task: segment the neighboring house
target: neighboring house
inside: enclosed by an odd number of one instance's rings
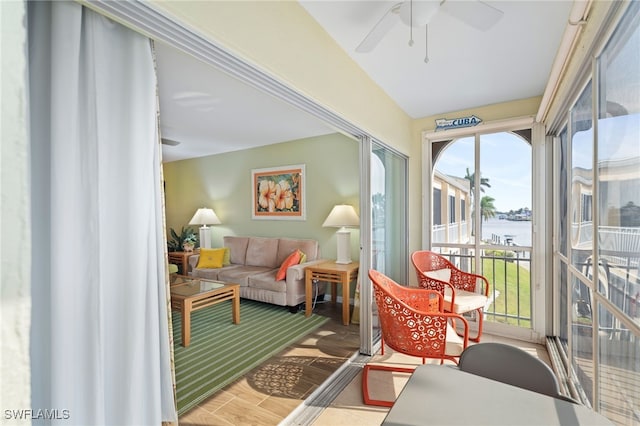
[[[433,243],[456,243],[463,244],[467,243],[471,240],[472,232],[470,182],[466,179],[458,177],[445,175],[437,171],[434,174],[433,187]]]

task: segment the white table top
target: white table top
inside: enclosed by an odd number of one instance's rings
[[[587,407],[558,399],[468,373],[451,366],[431,365],[421,365],[415,370],[382,424],[387,426],[404,425],[536,425],[612,425],[610,421]]]

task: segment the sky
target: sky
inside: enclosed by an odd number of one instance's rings
[[[531,208],[531,171],[532,155],[531,146],[523,139],[511,133],[498,133],[487,135],[482,135],[480,142],[480,174],[482,178],[488,178],[491,188],[485,187],[481,196],[490,196],[495,199],[494,204],[498,212],[506,212],[526,207]],[[448,146],[440,156],[435,166],[436,169],[445,174],[464,178],[466,171],[467,167],[472,174],[474,170],[474,137],[460,138]]]

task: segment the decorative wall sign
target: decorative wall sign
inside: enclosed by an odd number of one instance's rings
[[[450,119],[442,118],[444,119],[436,119],[436,131],[443,130],[459,128],[470,127],[475,126],[481,123],[483,121],[478,117],[472,114],[472,116]]]
[[[305,195],[304,189],[305,181],[305,165],[293,165],[273,168],[253,169],[251,173],[252,181],[252,219],[301,220],[306,220]]]

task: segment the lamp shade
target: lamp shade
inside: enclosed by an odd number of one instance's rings
[[[336,227],[340,228],[345,227],[355,227],[359,226],[359,218],[354,209],[352,205],[335,205],[332,210],[324,222],[322,226],[325,227]]]
[[[222,223],[220,221],[213,210],[209,208],[199,208],[194,215],[189,223],[191,225],[217,225]]]

